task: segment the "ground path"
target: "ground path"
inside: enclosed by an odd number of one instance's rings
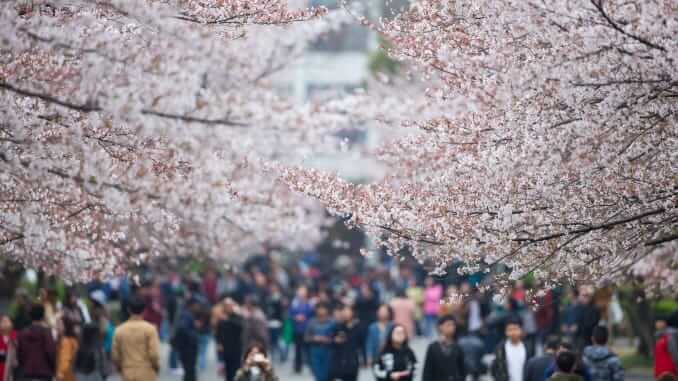
[[[304,372],[298,375],[292,372],[292,360],[285,363],[275,365],[276,372],[279,377],[280,381],[314,381],[307,366],[305,367]],[[223,379],[217,375],[215,353],[213,343],[211,343],[209,352],[208,363],[208,368],[204,371],[200,373],[198,377],[199,381],[222,381]],[[162,360],[163,368],[160,375],[160,381],[181,381],[181,377],[170,373],[167,367],[169,347],[163,343],[162,350]],[[423,360],[428,340],[420,339],[412,341],[412,346],[421,364]],[[649,381],[653,378],[649,374],[630,371],[624,381]],[[358,381],[374,381],[374,377],[369,369],[362,369]],[[119,377],[115,376],[108,379],[114,381],[120,381]],[[491,381],[491,378],[485,377],[481,381]],[[420,374],[415,380],[421,380]],[[418,370],[421,371],[421,365]]]

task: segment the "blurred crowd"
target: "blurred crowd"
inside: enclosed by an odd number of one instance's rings
[[[136,280],[123,277],[61,289],[54,287],[40,288],[36,296],[19,288],[9,313],[2,316],[0,327],[0,380],[101,380],[118,371],[124,380],[155,380],[161,367],[168,367],[175,376],[192,381],[208,369],[208,351],[215,349],[219,374],[227,381],[277,380],[275,369],[288,362],[296,373],[308,367],[316,381],[356,380],[362,367],[370,367],[376,380],[413,380],[418,373],[426,381],[477,380],[489,374],[497,381],[578,380],[624,380],[624,373],[619,358],[607,345],[623,316],[614,291],[583,286],[534,292],[538,287],[517,280],[506,293],[498,293],[491,287],[492,277],[483,272],[462,277],[452,270],[449,276],[433,278],[415,265],[384,260],[371,267],[347,257],[339,266],[326,266],[312,256],[283,264],[269,256],[256,257],[239,267],[220,270],[214,265],[193,271],[170,271],[157,267],[148,269]],[[654,376],[664,381],[677,379],[678,335],[674,329],[677,319],[672,316],[658,318]],[[418,360],[408,341],[419,336],[430,341],[425,357]],[[160,347],[164,341],[171,350],[166,364],[161,364]]]

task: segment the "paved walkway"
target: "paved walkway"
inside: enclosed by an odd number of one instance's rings
[[[292,368],[291,356],[286,363],[274,365],[276,373],[279,377],[280,381],[314,381],[307,366],[303,373],[298,375],[293,373]],[[199,373],[198,377],[199,381],[221,381],[224,379],[217,375],[215,350],[211,341],[208,353],[208,368],[204,371]],[[163,368],[160,375],[160,381],[181,381],[181,377],[170,373],[166,365],[169,352],[169,347],[163,343],[162,352],[162,362]],[[416,339],[411,344],[420,363],[417,376],[414,380],[421,380],[420,374],[426,348],[428,341],[423,339]],[[639,373],[635,371],[628,371],[624,381],[647,381],[652,379],[651,375],[647,374]],[[359,381],[375,381],[370,369],[362,369],[359,376]],[[480,381],[492,381],[491,377],[483,377]],[[119,377],[115,376],[108,379],[114,381],[120,381]]]

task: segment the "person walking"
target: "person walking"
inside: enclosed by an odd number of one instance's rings
[[[353,381],[357,381],[360,364],[360,327],[359,320],[355,318],[353,309],[349,304],[341,306],[338,315],[340,319],[337,324],[333,333],[332,338],[333,339],[330,372],[330,380]]]
[[[593,331],[592,340],[593,345],[586,347],[583,352],[582,359],[584,364],[589,368],[591,376],[591,381],[624,381],[624,370],[621,364],[620,358],[608,348],[607,344],[609,334],[607,328],[603,326],[596,326]]]
[[[499,343],[495,352],[495,359],[492,365],[492,374],[496,381],[523,381],[523,377],[525,365],[529,358],[527,348],[522,341],[523,332],[520,320],[514,318],[507,321],[505,325],[505,334],[506,338]]]
[[[174,339],[173,346],[177,348],[180,360],[184,371],[183,381],[193,381],[197,380],[197,372],[200,344],[201,329],[206,320],[202,308],[202,304],[196,301],[190,301],[188,307],[182,312]],[[241,343],[233,343],[237,345]]]
[[[582,378],[583,381],[591,381],[591,373],[588,366],[582,361],[579,355],[575,352],[573,344],[569,342],[565,341],[561,341],[558,351],[556,353],[556,358],[559,353],[564,352],[570,352],[574,354],[576,359],[574,367],[572,372]],[[553,363],[547,369],[545,373],[546,378],[549,378],[558,371],[557,363],[554,358]]]
[[[14,372],[16,363],[16,333],[13,328],[13,323],[9,316],[5,315],[0,315],[0,381],[13,381]]]
[[[18,363],[19,379],[28,380],[38,380],[51,381],[55,375],[56,363],[56,344],[52,334],[52,330],[45,325],[45,310],[43,305],[39,304],[35,304],[31,309],[31,325],[23,329],[19,334],[17,338],[17,357]]]
[[[132,295],[127,302],[129,319],[115,330],[112,346],[112,360],[121,374],[123,381],[149,381],[156,380],[159,369],[160,347],[158,332],[154,325],[143,320],[143,314],[145,307],[145,301],[137,295]]]
[[[365,346],[365,350],[367,357],[367,364],[371,367],[378,358],[380,350],[381,350],[392,327],[392,318],[393,314],[392,309],[388,304],[382,304],[377,311],[377,320],[369,325],[367,335]]]
[[[373,367],[374,374],[377,381],[413,381],[417,361],[416,357],[409,345],[408,340],[407,331],[405,327],[399,324],[394,324],[388,335],[383,348],[380,353],[379,357]]]
[[[548,380],[551,381],[582,381],[582,378],[578,375],[574,373],[574,370],[577,360],[576,354],[572,352],[568,351],[564,351],[559,353],[556,357],[556,363],[558,371],[553,374]]]
[[[243,343],[243,326],[244,322],[243,318],[240,314],[239,308],[233,299],[227,297],[222,302],[223,308],[221,314],[222,315],[216,323],[216,330],[215,339],[217,343],[217,349],[222,363],[224,367],[224,373],[226,381],[234,381],[237,370],[240,368]]]
[[[589,286],[581,286],[578,291],[577,303],[574,308],[575,330],[574,335],[575,343],[575,348],[578,353],[581,353],[584,347],[592,345],[592,341],[593,330],[598,324],[600,320],[600,313],[593,300],[593,289]]]
[[[289,315],[293,320],[293,338],[295,350],[294,355],[294,372],[298,374],[302,371],[305,356],[307,356],[307,352],[306,343],[304,337],[308,323],[311,318],[314,309],[308,299],[308,289],[302,285],[297,289],[295,298],[293,300],[289,309]]]
[[[270,343],[270,356],[272,360],[276,358],[282,359],[282,355],[280,349],[280,340],[284,317],[284,297],[279,285],[275,282],[271,282],[268,288],[268,293],[265,300],[265,305],[268,330],[268,335]]]
[[[434,329],[439,312],[441,300],[443,295],[443,287],[439,284],[435,283],[433,277],[429,276],[425,280],[425,287],[423,293],[423,299],[424,327],[423,332],[425,337],[430,338],[434,333]]]
[[[61,338],[60,336],[57,347],[57,358],[56,381],[75,381],[75,376],[73,370],[73,364],[78,347],[78,341],[76,331],[76,329],[80,330],[81,326],[78,322],[70,319],[65,319],[63,322]]]
[[[335,324],[329,317],[329,306],[323,302],[319,302],[315,308],[315,316],[308,324],[305,335],[305,340],[309,348],[309,362],[315,381],[328,381],[329,379],[332,334],[334,330]]]
[[[465,381],[467,372],[465,368],[464,354],[459,346],[455,341],[455,334],[456,324],[453,316],[449,315],[439,317],[438,322],[439,339],[429,345],[426,354],[424,365],[422,381]]]
[[[554,336],[548,336],[544,345],[544,354],[540,356],[534,357],[527,362],[524,377],[524,381],[543,381],[547,370],[555,361],[556,352],[557,352],[560,345],[560,341],[558,337]]]
[[[672,375],[678,378],[678,329],[676,329],[674,320],[678,320],[661,316],[655,320],[655,338],[656,336],[655,353],[654,374],[656,378],[668,374]]]
[[[259,343],[252,344],[246,351],[244,358],[244,364],[242,368],[238,369],[235,376],[235,381],[278,381],[278,377],[276,376],[270,360],[267,356],[265,346]]]
[[[30,312],[31,312],[32,304],[28,292],[24,289],[18,289],[15,294],[15,304],[14,313],[12,317],[13,325],[15,331],[19,332],[32,324]]]
[[[390,306],[391,305],[393,312],[393,318],[394,322],[406,328],[408,337],[414,337],[415,333],[415,324],[414,320],[416,309],[414,302],[408,299],[404,290],[400,289],[396,294],[396,297],[392,299]]]
[[[104,381],[107,376],[106,363],[106,358],[101,337],[101,333],[100,326],[93,323],[83,325],[82,331],[73,365],[75,377],[75,381]]]

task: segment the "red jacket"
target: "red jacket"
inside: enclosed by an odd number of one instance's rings
[[[669,344],[669,340],[672,336],[671,331],[660,336],[655,345],[655,367],[654,371],[656,379],[661,375],[668,372],[674,375],[678,375],[678,370],[674,361]]]
[[[39,324],[33,323],[32,325],[22,330],[18,336],[17,343],[17,353],[18,365],[22,372],[23,377],[28,378],[50,378],[54,376],[56,363],[56,344],[54,340],[50,329]]]

